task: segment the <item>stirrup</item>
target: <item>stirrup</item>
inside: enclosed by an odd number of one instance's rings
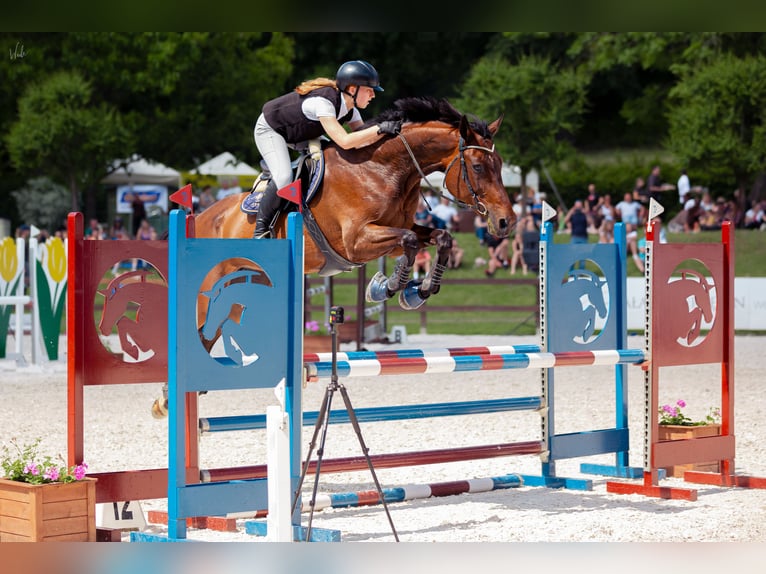
[[[254,233],[253,238],[256,239],[263,239],[270,238],[271,236],[271,231],[268,229],[263,232],[259,234]]]

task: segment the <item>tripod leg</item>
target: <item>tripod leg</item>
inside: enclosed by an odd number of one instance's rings
[[[369,455],[369,450],[363,439],[360,426],[346,389],[344,385],[339,385],[339,387],[350,421],[357,437],[361,448],[366,460],[377,490],[380,499],[383,506],[396,541],[399,542],[399,538],[387,505],[383,491],[379,482],[371,459]]]
[[[332,402],[332,397],[337,384],[331,383],[328,387],[327,391],[324,412],[321,418],[323,422],[320,443],[317,452],[317,459],[314,482],[311,499],[309,504],[310,508],[306,536],[306,542],[311,541],[311,536],[312,526],[319,480],[320,479],[321,465],[323,457],[329,423],[329,415]],[[296,494],[300,498],[300,489]],[[308,468],[308,459],[305,467]],[[319,424],[319,418],[316,423]]]
[[[312,438],[310,442],[305,461],[303,465],[292,506],[292,513],[294,514],[299,502],[301,499],[301,491],[305,477],[308,471],[312,454],[316,445],[318,436],[324,424],[325,418],[329,416],[329,403],[331,400],[331,392],[326,392],[319,409]]]

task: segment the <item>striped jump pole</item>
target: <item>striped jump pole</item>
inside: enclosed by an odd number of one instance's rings
[[[367,351],[337,352],[337,361],[349,361],[367,359],[448,357],[472,355],[487,355],[529,353],[536,353],[541,351],[541,346],[534,344],[523,344],[521,345],[502,345],[419,349],[402,349]],[[304,362],[330,362],[332,358],[332,352],[325,353],[304,353]]]
[[[382,489],[383,496],[387,504],[422,499],[451,496],[469,493],[482,493],[519,487],[524,485],[523,477],[517,473],[500,476],[451,481],[427,484],[408,484],[403,486],[386,488]],[[345,508],[377,505],[382,502],[377,490],[368,490],[339,493],[318,493],[314,505],[314,510],[318,511],[330,508]],[[263,509],[253,513],[239,513],[226,516],[230,518],[262,518],[267,516],[267,510]],[[308,500],[304,499],[301,504],[301,512],[309,511]],[[261,531],[259,526],[251,526],[246,521],[245,528],[257,528]]]
[[[644,352],[639,349],[577,351],[557,353],[542,352],[538,353],[522,353],[491,355],[474,355],[435,357],[402,357],[337,361],[337,374],[341,378],[366,377],[388,375],[445,373],[513,369],[527,369],[583,366],[641,364],[644,360]],[[332,361],[305,363],[308,378],[327,379],[332,376]]]

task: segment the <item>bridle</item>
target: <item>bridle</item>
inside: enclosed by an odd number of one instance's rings
[[[468,176],[465,155],[465,151],[471,149],[480,150],[492,154],[495,148],[494,143],[491,148],[475,145],[466,145],[464,138],[460,136],[458,144],[458,152],[452,159],[445,170],[442,186],[452,193],[446,186],[446,180],[450,170],[457,160],[460,159],[460,174],[473,198],[474,202],[472,206],[458,199],[454,193],[452,197],[445,195],[434,187],[427,179],[404,135],[400,133],[398,136],[402,141],[419,173],[428,186],[437,196],[447,199],[459,207],[468,208],[473,210],[481,216],[486,216],[488,212],[487,208],[481,201],[473,187]]]

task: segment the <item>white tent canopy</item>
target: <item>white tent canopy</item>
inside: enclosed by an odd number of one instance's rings
[[[137,155],[133,156],[124,160],[116,160],[111,163],[114,171],[101,180],[102,184],[111,185],[155,184],[173,187],[180,187],[181,181],[181,173],[160,163],[145,159]]]
[[[510,187],[521,188],[521,175],[518,167],[507,164],[503,164],[502,171],[502,178],[504,187]],[[442,186],[444,178],[444,172],[438,171],[430,174],[425,178],[421,179],[421,186],[428,188],[429,184],[441,192],[447,191]],[[537,170],[531,170],[526,177],[526,185],[539,191],[539,176]]]
[[[221,176],[255,176],[260,175],[258,171],[246,163],[237,160],[234,155],[229,152],[224,152],[196,167],[191,173],[200,175]]]

